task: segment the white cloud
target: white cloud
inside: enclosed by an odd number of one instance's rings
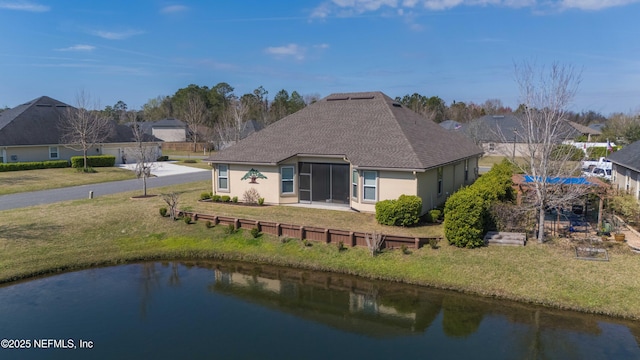
[[[599,10],[611,7],[622,6],[640,2],[640,0],[561,0],[561,7],[565,9],[573,8],[577,9],[586,10]]]
[[[172,5],[164,7],[159,11],[162,13],[169,14],[173,13],[177,13],[187,11],[189,8],[185,6],[181,5]]]
[[[38,12],[46,12],[50,10],[49,6],[33,3],[25,1],[14,1],[10,2],[6,1],[2,1],[0,4],[0,9],[15,10],[21,11]]]
[[[442,11],[461,6],[494,6],[514,8],[521,8],[525,7],[562,10],[570,9],[591,10],[599,10],[611,7],[622,6],[640,2],[640,0],[326,0],[319,5],[311,12],[311,18],[326,18],[330,16],[339,16],[344,17],[360,15],[369,12],[383,11],[385,9],[394,9],[396,14],[402,17],[407,13],[406,9],[416,9],[421,7],[430,11]]]
[[[96,30],[91,32],[92,34],[100,37],[105,39],[114,40],[120,40],[128,38],[132,36],[143,34],[145,32],[138,30],[127,30],[119,32],[98,30]]]
[[[297,60],[303,60],[305,56],[305,48],[301,47],[298,45],[293,43],[285,46],[273,47],[269,47],[264,51],[268,54],[272,55],[276,57],[291,57]]]
[[[91,51],[95,49],[95,46],[79,44],[75,45],[65,48],[56,49],[56,51],[60,51],[85,52]]]
[[[323,43],[324,44],[320,44],[314,45],[314,48],[324,49],[328,49],[330,46],[329,44]]]

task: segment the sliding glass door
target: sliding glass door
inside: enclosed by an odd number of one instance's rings
[[[349,204],[349,165],[344,164],[310,163],[302,162],[299,165],[299,190],[300,202],[312,203]]]

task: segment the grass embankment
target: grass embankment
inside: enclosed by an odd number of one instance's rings
[[[389,251],[372,258],[364,248],[350,248],[340,252],[335,245],[316,243],[306,248],[298,239],[283,243],[274,237],[265,235],[253,240],[247,231],[227,236],[222,225],[208,230],[202,221],[191,225],[159,217],[158,210],[164,203],[159,197],[140,200],[129,199],[136,192],[0,212],[0,282],[6,282],[39,274],[140,260],[213,258],[239,260],[331,271],[457,290],[473,293],[596,313],[640,319],[640,282],[636,274],[640,273],[640,261],[625,246],[611,249],[609,262],[581,261],[575,259],[572,248],[558,244],[529,244],[525,247],[489,247],[471,250],[457,248],[442,244],[438,250],[428,246],[405,255],[399,250]],[[209,191],[210,183],[205,181],[171,188],[163,191],[182,191],[180,207],[199,211],[250,218],[367,231],[376,228],[386,233],[403,233],[428,236],[442,234],[441,226],[406,229],[398,229],[376,225],[372,215],[346,212],[278,206],[252,207],[197,202],[200,192]]]
[[[16,171],[0,172],[0,195],[4,195],[23,192],[43,190],[82,185],[122,180],[135,179],[136,177],[134,172],[114,167],[106,168],[94,168],[95,173],[79,173],[76,169],[72,168],[40,169],[36,170]]]

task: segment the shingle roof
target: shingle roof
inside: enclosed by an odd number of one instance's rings
[[[464,135],[446,130],[437,124],[402,106],[381,92],[333,94],[250,135],[236,144],[211,156],[208,160],[217,163],[227,162],[234,163],[278,163],[291,157],[304,154],[345,156],[355,167],[411,169],[426,169],[482,154],[482,150]]]
[[[613,153],[607,157],[610,160],[614,163],[633,170],[639,172],[640,172],[640,141],[636,141]]]
[[[67,115],[67,111],[75,108],[64,103],[46,96],[43,96],[0,113],[0,146],[21,146],[38,145],[59,144],[62,135],[59,129],[60,120]],[[134,142],[130,127],[123,125],[117,125],[113,122],[113,130],[105,143],[116,142]],[[144,141],[162,141],[152,136],[147,136]]]
[[[515,114],[509,114],[505,115],[488,115],[475,119],[468,123],[463,125],[463,133],[476,140],[482,142],[494,142],[498,143],[513,142],[516,137],[515,132],[522,134],[526,133],[522,125],[522,121]],[[576,137],[583,134],[570,124],[567,121],[558,132],[561,138],[557,139],[558,142],[564,140]],[[521,136],[517,136],[516,142],[523,142]]]
[[[602,133],[600,130],[586,126],[583,125],[569,120],[569,124],[573,127],[578,131],[583,134],[597,135],[601,135]]]
[[[66,112],[70,106],[59,101],[46,96],[42,96],[29,102],[4,111],[0,113],[0,146],[55,144],[59,143],[60,137],[60,133],[58,127],[59,120]]]

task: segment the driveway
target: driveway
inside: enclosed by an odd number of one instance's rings
[[[173,162],[152,162],[151,165],[151,174],[157,177],[160,177],[174,175],[194,173],[206,171],[210,171],[210,170],[180,165],[178,165]],[[135,170],[136,164],[122,164],[117,167],[133,171]]]

